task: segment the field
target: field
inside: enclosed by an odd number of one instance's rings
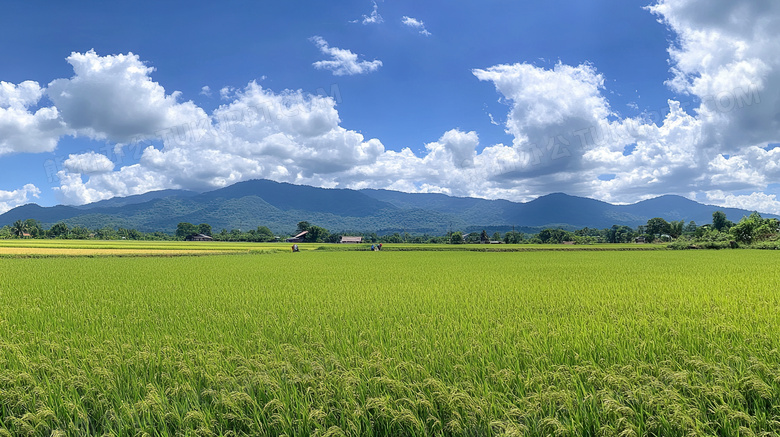
[[[177,256],[0,258],[0,435],[407,435],[526,435],[530,436],[629,435],[780,435],[780,254],[770,251],[551,251],[503,253],[390,251],[332,252],[317,250],[268,254],[239,243],[241,254],[210,256]],[[124,250],[119,246],[81,249]]]
[[[0,240],[0,257],[40,257],[63,256],[189,256],[223,254],[243,254],[285,252],[290,251],[291,243],[202,242],[147,241],[58,240]],[[495,252],[555,251],[568,250],[657,250],[666,249],[666,244],[634,244],[554,245],[531,244],[513,245],[490,245],[468,244],[455,245],[419,244],[391,244],[383,246],[385,251],[462,251]],[[371,243],[358,245],[318,244],[299,244],[299,249],[303,251],[315,250],[336,251],[370,250]]]
[[[239,243],[189,242],[157,241],[113,241],[91,240],[0,240],[0,257],[40,257],[63,256],[174,256],[228,254],[242,254],[268,252],[278,252],[290,250],[290,245],[283,243],[257,243],[253,244]],[[319,246],[311,245],[304,245],[304,250],[312,250]]]

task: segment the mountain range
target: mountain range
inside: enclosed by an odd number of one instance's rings
[[[483,229],[504,232],[513,228],[523,232],[536,232],[545,227],[557,227],[565,229],[606,228],[616,224],[635,227],[654,217],[662,217],[668,221],[677,220],[694,221],[699,224],[711,223],[713,211],[724,211],[729,219],[735,222],[752,211],[706,205],[679,196],[667,195],[629,205],[615,205],[592,199],[557,193],[546,195],[525,203],[487,199],[453,197],[442,194],[412,193],[371,189],[356,190],[319,188],[264,180],[251,180],[203,193],[181,190],[167,190],[120,198],[114,198],[80,206],[66,206],[42,207],[35,204],[20,206],[0,215],[0,226],[9,225],[17,220],[36,219],[46,227],[58,222],[91,228],[112,227],[134,228],[146,232],[160,231],[173,232],[179,222],[209,223],[216,232],[222,229],[253,229],[259,226],[267,226],[278,235],[292,232],[301,220],[337,232],[348,231],[385,233],[400,232],[442,234],[449,230],[470,232]],[[766,213],[764,217],[779,217]]]

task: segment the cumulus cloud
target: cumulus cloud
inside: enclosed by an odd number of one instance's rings
[[[201,89],[200,95],[203,95],[209,97],[213,94],[212,93],[211,88],[208,86],[203,86]]]
[[[442,136],[437,144],[445,150],[451,155],[452,164],[464,168],[473,167],[474,163],[474,158],[476,154],[475,150],[479,143],[478,135],[474,131],[466,133],[456,129],[447,132]],[[430,145],[425,146],[430,150],[437,148]]]
[[[777,141],[780,123],[775,111],[780,103],[780,53],[776,49],[780,38],[776,30],[780,22],[780,3],[768,1],[741,2],[694,0],[663,0],[648,8],[662,19],[677,36],[677,41],[670,49],[672,76],[667,83],[675,90],[695,96],[702,101],[697,111],[704,125],[708,146],[725,151],[738,151],[743,147],[769,141]]]
[[[776,195],[772,194],[771,195],[759,192],[743,195],[739,195],[722,191],[723,190],[716,190],[706,193],[707,201],[721,206],[737,208],[753,211],[765,212],[780,215],[780,200],[778,200]]]
[[[57,108],[53,107],[44,107],[36,110],[32,110],[39,102],[44,92],[37,82],[26,81],[17,85],[6,82],[0,82],[0,156],[15,153],[36,153],[53,151],[56,147],[60,136],[69,131],[60,120]]]
[[[358,55],[348,50],[335,47],[330,47],[326,41],[320,36],[315,36],[310,39],[319,49],[323,54],[331,57],[331,59],[318,61],[313,64],[315,68],[329,70],[336,76],[353,75],[369,73],[377,70],[383,65],[381,60],[368,61],[359,59]]]
[[[410,27],[419,31],[419,33],[425,36],[431,36],[431,33],[427,30],[423,21],[412,17],[407,16],[403,16],[401,21],[403,25]]]
[[[488,145],[480,151],[478,134],[455,129],[445,132],[437,141],[426,143],[424,153],[417,155],[407,148],[399,151],[386,150],[380,141],[342,127],[334,99],[292,91],[274,92],[254,82],[239,90],[227,89],[221,94],[228,101],[205,118],[156,132],[164,146],[145,148],[138,164],[113,170],[113,163],[99,154],[73,155],[58,175],[62,185],[56,190],[63,202],[75,204],[169,188],[212,189],[253,178],[267,178],[272,180],[331,187],[386,188],[417,192],[441,192],[455,195],[527,200],[550,191],[561,191],[621,201],[647,195],[655,190],[695,190],[696,184],[709,187],[718,175],[731,175],[734,185],[751,175],[728,168],[739,161],[735,160],[711,174],[709,181],[696,181],[702,165],[719,166],[724,164],[699,157],[696,145],[700,143],[701,121],[685,113],[677,102],[670,102],[670,113],[660,127],[641,119],[608,121],[612,113],[604,94],[604,77],[591,65],[570,66],[559,64],[549,69],[518,63],[473,71],[478,79],[492,82],[509,107],[504,129],[515,138],[511,145]],[[775,151],[759,149],[748,159],[751,163],[764,161]],[[617,175],[607,182],[597,177],[605,173]],[[635,148],[632,154],[622,153],[629,143]],[[133,62],[125,67],[137,68]]]
[[[78,173],[90,175],[93,174],[107,173],[113,170],[115,166],[113,162],[107,157],[105,155],[93,152],[89,152],[82,154],[72,154],[63,162],[63,166],[69,173]]]
[[[686,127],[664,124],[658,132],[669,134],[660,147],[687,157],[676,164],[664,168],[668,174],[659,174],[658,181],[670,190],[687,190],[704,193],[706,197],[725,206],[754,205],[776,211],[767,195],[757,191],[753,194],[724,196],[725,192],[733,190],[762,190],[779,175],[780,154],[767,148],[767,144],[780,141],[780,120],[777,116],[777,109],[780,105],[780,54],[776,49],[780,39],[775,29],[780,22],[780,4],[766,1],[742,2],[691,0],[661,0],[647,8],[674,32],[676,39],[670,48],[671,76],[667,83],[671,88],[700,102]],[[676,138],[674,133],[682,133],[682,138]]]
[[[559,64],[550,69],[525,64],[501,65],[473,71],[478,79],[492,82],[510,108],[504,129],[514,137],[512,147],[500,145],[486,147],[475,159],[477,176],[466,177],[475,192],[488,193],[487,197],[525,198],[554,191],[562,191],[624,204],[669,193],[695,197],[700,194],[724,206],[737,206],[768,211],[777,211],[773,196],[759,192],[780,176],[780,148],[766,145],[780,142],[780,122],[776,114],[780,101],[780,56],[774,49],[780,41],[773,29],[780,15],[780,7],[759,2],[748,5],[711,3],[697,0],[667,0],[650,7],[680,38],[670,50],[672,65],[669,86],[699,103],[689,115],[679,101],[670,100],[667,115],[657,123],[644,116],[618,120],[605,96],[604,77],[590,64],[571,66]],[[732,191],[753,192],[753,194],[724,195]]]
[[[11,191],[6,191],[0,190],[0,214],[4,213],[14,208],[29,203],[32,199],[30,198],[38,198],[41,192],[35,185],[28,184],[19,189]]]
[[[518,161],[507,163],[507,172],[497,176],[514,180],[541,176],[566,170],[575,171],[581,163],[584,151],[583,143],[591,129],[610,124],[606,119],[611,113],[608,102],[602,93],[605,78],[592,66],[585,64],[574,67],[559,63],[551,70],[527,64],[500,65],[484,69],[477,69],[472,72],[480,80],[493,82],[497,90],[511,106],[505,126],[507,132],[513,136]]]
[[[85,53],[72,53],[67,59],[73,68],[75,75],[68,79],[56,79],[49,84],[47,94],[59,111],[61,119],[71,128],[86,136],[118,143],[125,143],[143,138],[155,138],[160,130],[207,117],[204,111],[191,102],[178,103],[179,93],[167,94],[159,83],[152,81],[150,75],[155,69],[146,65],[134,53],[102,56],[93,51]]]
[[[110,163],[96,156],[71,157],[72,163],[58,174],[62,184],[57,191],[62,202],[80,204],[119,195],[123,196],[168,188],[213,189],[251,178],[267,178],[280,181],[322,184],[335,184],[336,175],[355,166],[372,163],[385,151],[381,141],[374,139],[365,139],[362,134],[342,128],[333,98],[308,95],[298,91],[275,93],[253,82],[237,93],[234,100],[216,109],[206,123],[178,127],[162,134],[163,146],[160,150],[150,146],[143,151],[138,164],[84,178],[87,170],[105,170]]]
[[[26,81],[16,85],[6,82],[0,81],[0,106],[8,108],[23,109],[35,104],[39,101],[43,94],[43,91],[37,82],[31,81]]]

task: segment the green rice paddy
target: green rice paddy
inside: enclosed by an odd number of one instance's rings
[[[289,435],[370,435],[393,436],[459,435],[594,436],[780,435],[780,254],[769,251],[575,251],[501,253],[387,251],[332,252],[313,250],[299,253],[250,254],[186,257],[0,258],[0,435]]]

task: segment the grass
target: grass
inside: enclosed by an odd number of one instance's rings
[[[475,252],[527,252],[550,251],[628,251],[651,250],[664,250],[668,248],[668,244],[634,244],[630,243],[620,244],[612,244],[602,243],[600,244],[578,245],[552,244],[496,244],[492,245],[484,244],[383,244],[382,251],[431,251],[435,252],[442,251]],[[351,244],[332,244],[320,245],[316,250],[332,251],[370,250],[371,243],[355,245]]]
[[[287,252],[291,250],[291,244],[287,243],[206,242],[163,241],[113,241],[91,240],[0,240],[0,258],[78,256],[83,257],[106,256],[190,256]],[[662,250],[668,247],[664,244],[605,244],[583,245],[542,244],[498,245],[463,244],[458,245],[442,244],[384,244],[383,251],[455,251],[500,252],[555,251],[648,250]],[[337,244],[310,243],[298,245],[301,251],[317,250],[334,252],[351,251],[369,251],[372,244]]]
[[[779,254],[747,250],[735,252],[695,251],[469,253],[465,252],[308,252],[262,256],[3,259],[0,264],[0,435],[398,435],[735,435],[777,435],[780,431],[780,333]]]
[[[209,242],[159,241],[112,241],[90,240],[0,240],[0,257],[38,257],[61,256],[170,256],[232,254],[265,253],[285,252],[290,251],[291,244],[284,243]],[[321,245],[300,245],[301,250],[314,250]]]

